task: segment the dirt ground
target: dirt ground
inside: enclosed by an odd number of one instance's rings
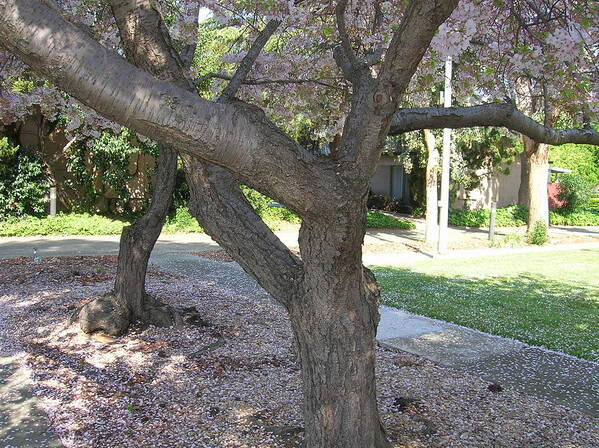
[[[34,381],[36,395],[52,426],[67,448],[176,447],[244,448],[298,447],[302,444],[301,385],[298,366],[293,354],[290,326],[283,309],[265,300],[237,296],[204,283],[150,269],[147,290],[165,303],[196,308],[203,319],[184,329],[135,328],[125,337],[114,339],[98,335],[89,337],[66,323],[71,312],[82,303],[109,291],[115,271],[116,257],[84,257],[44,258],[39,265],[28,259],[0,260],[0,340],[5,349],[18,355]],[[501,391],[477,377],[447,368],[406,353],[378,348],[377,385],[382,418],[394,447],[412,448],[439,447],[548,447],[589,448],[599,446],[599,421],[588,416],[505,388]]]

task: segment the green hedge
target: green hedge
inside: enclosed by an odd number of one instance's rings
[[[488,227],[490,224],[490,210],[486,209],[470,210],[465,210],[453,209],[449,211],[448,222],[454,226],[479,227]],[[526,225],[528,211],[526,208],[515,205],[497,209],[495,226],[499,227],[518,227]]]
[[[577,226],[599,226],[599,199],[592,199],[588,206],[571,211],[561,210],[550,212],[550,223],[554,225]],[[449,211],[449,224],[456,226],[477,227],[488,227],[490,222],[490,210],[460,210],[454,209]],[[497,209],[496,222],[496,227],[519,227],[527,224],[527,216],[528,212],[527,208],[513,205],[505,208]]]
[[[572,211],[573,212],[566,213],[558,211],[550,212],[550,223],[553,225],[578,226],[599,226],[599,207],[595,208],[585,208]]]
[[[369,211],[367,215],[367,227],[372,228],[398,228],[407,230],[411,230],[415,229],[415,224],[410,221],[398,219],[388,215],[378,212],[373,211]]]
[[[115,220],[101,216],[85,214],[61,214],[53,218],[48,217],[42,218],[33,217],[29,216],[17,219],[8,220],[0,223],[0,236],[22,236],[45,235],[103,235],[120,234],[123,228],[129,222],[123,221]]]
[[[71,213],[73,214],[60,214],[53,218],[49,217],[41,218],[33,217],[13,218],[0,222],[0,237],[14,236],[59,235],[116,235],[120,234],[124,226],[129,225],[129,221],[112,219],[98,215]],[[163,233],[203,233],[203,230],[185,208],[179,208],[173,215],[168,216],[163,229]],[[368,226],[378,228],[394,228],[411,229],[415,227],[412,222],[398,219],[378,212],[368,212]],[[296,215],[286,209],[269,207],[260,210],[263,219],[273,230],[277,230],[283,221],[294,222],[299,220]]]

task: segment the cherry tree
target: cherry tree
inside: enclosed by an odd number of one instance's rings
[[[237,57],[235,72],[213,76],[227,82],[213,100],[196,95],[193,70],[186,69],[185,56],[190,51],[183,42],[171,38],[193,20],[181,20],[181,27],[170,27],[159,12],[187,5],[185,1],[159,4],[152,0],[110,0],[110,14],[105,17],[119,30],[119,51],[113,51],[113,43],[101,42],[67,11],[78,2],[65,2],[61,10],[53,0],[0,0],[0,45],[60,89],[112,122],[121,124],[177,152],[184,161],[193,200],[190,208],[206,231],[289,312],[303,375],[306,447],[388,447],[390,444],[378,416],[375,381],[375,335],[377,334],[379,290],[372,273],[361,264],[367,192],[388,133],[451,127],[500,126],[519,132],[541,143],[599,143],[599,134],[590,129],[555,130],[519,112],[514,102],[496,102],[483,83],[499,76],[477,71],[479,59],[472,55],[471,44],[488,34],[496,37],[503,46],[515,45],[509,34],[494,34],[504,14],[524,3],[531,9],[539,2],[501,2],[482,0],[209,2],[199,4],[212,8],[218,21],[244,29],[244,50],[230,56]],[[435,78],[436,64],[444,58],[442,49],[463,57],[464,86],[471,84],[461,104],[477,95],[489,102],[477,105],[441,109],[431,107],[405,107],[408,99],[424,89],[413,81]],[[260,220],[237,187],[240,182],[268,195],[296,212],[303,218],[299,238],[301,258],[292,253]],[[317,104],[330,91],[339,92],[323,101],[329,107],[320,122],[339,137],[331,155],[318,155],[301,146],[282,129],[282,122],[304,106]],[[596,19],[582,26],[588,35],[579,51],[592,60],[597,54],[595,40],[597,36]],[[592,71],[584,105],[590,115],[596,112],[596,77]],[[84,2],[85,16],[95,20],[104,8]],[[561,1],[570,10],[587,2]],[[284,88],[279,102],[273,93]],[[264,52],[267,41],[277,44]],[[419,106],[417,99],[410,99],[410,106]],[[559,61],[560,51],[551,52]]]

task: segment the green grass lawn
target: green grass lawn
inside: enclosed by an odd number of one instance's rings
[[[575,250],[511,255],[507,256],[415,262],[405,267],[398,268],[376,267],[374,272],[382,288],[382,300],[384,304],[494,334],[517,339],[530,344],[564,352],[581,358],[599,361],[599,250]]]

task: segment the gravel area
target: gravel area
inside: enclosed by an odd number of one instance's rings
[[[67,257],[58,259],[45,258],[39,265],[28,259],[0,260],[0,354],[18,355],[33,379],[36,395],[52,426],[67,448],[174,447],[186,448],[199,447],[300,447],[302,442],[301,387],[298,367],[293,355],[289,321],[281,308],[267,300],[237,296],[206,283],[150,269],[147,290],[162,301],[185,307],[195,307],[203,318],[196,325],[182,329],[135,328],[125,338],[86,337],[75,327],[65,325],[70,313],[77,306],[108,291],[115,271],[115,257]],[[395,447],[415,448],[436,447],[599,447],[599,421],[587,415],[503,388],[493,387],[481,379],[405,353],[378,348],[377,375],[381,415]]]

